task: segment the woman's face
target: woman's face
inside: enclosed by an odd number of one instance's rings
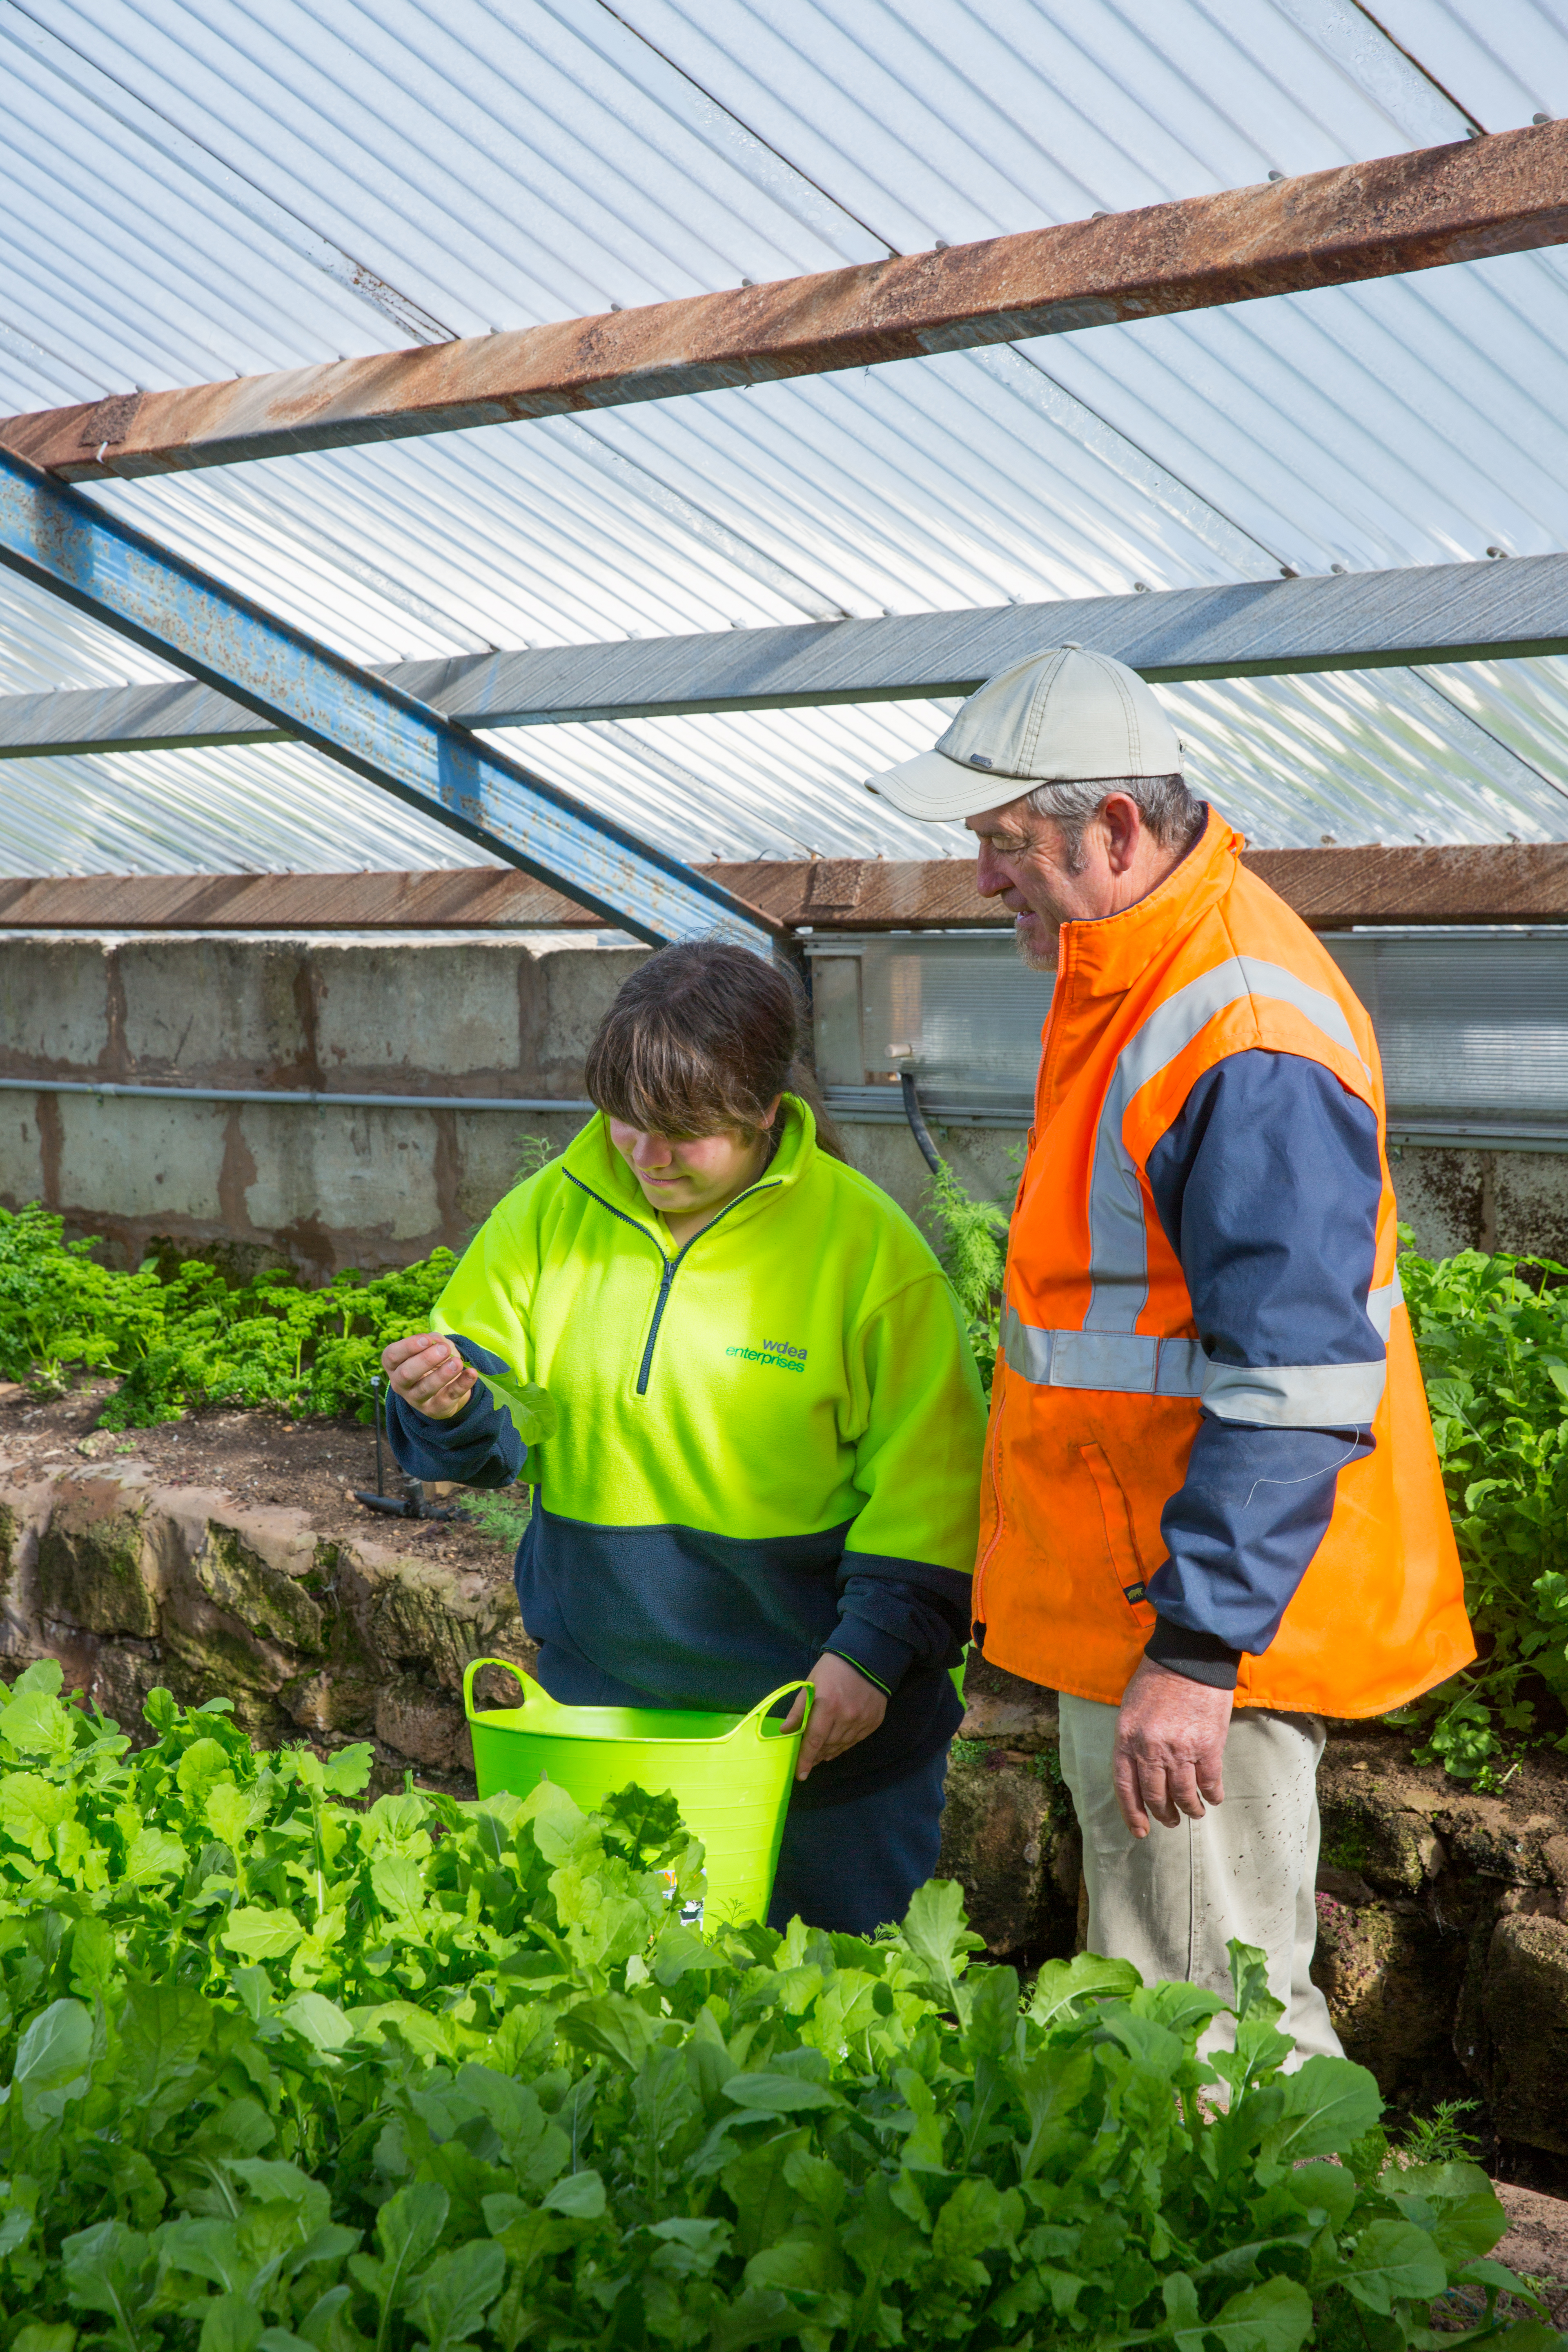
[[[705,1138],[677,1139],[637,1129],[612,1117],[607,1121],[611,1140],[635,1173],[648,1202],[666,1215],[679,1217],[714,1213],[756,1181],[765,1161],[771,1126],[778,1109],[775,1102],[763,1129],[749,1140],[732,1129]]]

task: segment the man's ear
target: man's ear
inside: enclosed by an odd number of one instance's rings
[[[1110,793],[1102,804],[1100,815],[1107,830],[1107,857],[1111,873],[1119,875],[1130,870],[1136,858],[1144,829],[1142,813],[1130,795],[1123,793]]]

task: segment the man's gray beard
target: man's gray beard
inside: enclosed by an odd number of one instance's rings
[[[1036,950],[1028,945],[1026,935],[1016,920],[1014,943],[1018,958],[1026,969],[1035,971],[1056,971],[1059,960],[1059,929],[1050,931],[1048,950]]]

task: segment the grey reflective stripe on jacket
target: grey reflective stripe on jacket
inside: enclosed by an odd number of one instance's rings
[[[1027,1325],[1009,1303],[1003,1311],[1000,1350],[1010,1372],[1036,1385],[1192,1399],[1217,1418],[1278,1427],[1364,1426],[1373,1421],[1385,1385],[1386,1362],[1290,1366],[1242,1366],[1211,1360],[1195,1339],[1047,1328]],[[1367,1315],[1385,1341],[1402,1293],[1397,1275],[1368,1295]]]
[[[1210,1020],[1234,1003],[1255,995],[1288,1003],[1333,1043],[1362,1061],[1361,1052],[1340,1003],[1283,966],[1248,957],[1235,957],[1198,976],[1159,1003],[1121,1052],[1101,1110],[1093,1153],[1089,1203],[1092,1292],[1083,1331],[1133,1336],[1148,1295],[1146,1222],[1139,1173],[1123,1140],[1122,1123],[1131,1098],[1195,1038]],[[1058,1385],[1115,1387],[1157,1393],[1194,1394],[1199,1391],[1154,1386],[1157,1365],[1151,1360],[1148,1379],[1055,1382]]]
[[[1001,1351],[1010,1371],[1039,1386],[1194,1398],[1200,1396],[1207,1360],[1196,1339],[1159,1339],[1142,1335],[1047,1328],[1026,1325],[1009,1303],[1002,1317]]]
[[[1397,1271],[1388,1283],[1375,1286],[1369,1291],[1366,1307],[1368,1318],[1386,1345],[1390,1333],[1394,1308],[1404,1303],[1402,1286]]]

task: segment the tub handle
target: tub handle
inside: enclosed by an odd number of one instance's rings
[[[515,1662],[490,1655],[473,1658],[465,1670],[463,1684],[464,1714],[470,1722],[483,1718],[473,1704],[473,1682],[479,1669],[493,1664],[514,1676],[524,1686],[524,1706],[551,1713],[560,1712],[559,1704]],[[803,1689],[807,1692],[806,1713],[801,1728],[808,1721],[815,1687],[805,1678],[781,1685],[763,1698],[723,1738],[733,1739],[753,1727],[759,1738],[781,1737],[777,1730],[770,1734],[764,1727],[769,1710],[781,1699]]]
[[[733,1740],[753,1727],[759,1739],[776,1738],[784,1735],[776,1729],[771,1733],[764,1727],[770,1709],[781,1699],[801,1690],[807,1693],[805,1712],[800,1729],[804,1731],[808,1721],[816,1690],[808,1679],[803,1678],[780,1686],[763,1697],[725,1738]]]
[[[558,1706],[542,1686],[513,1661],[493,1656],[481,1656],[471,1659],[465,1671],[463,1685],[463,1698],[466,1717],[470,1722],[480,1718],[473,1704],[472,1686],[478,1672],[487,1665],[496,1666],[511,1675],[523,1685],[525,1706],[541,1706],[544,1710],[554,1711]]]

